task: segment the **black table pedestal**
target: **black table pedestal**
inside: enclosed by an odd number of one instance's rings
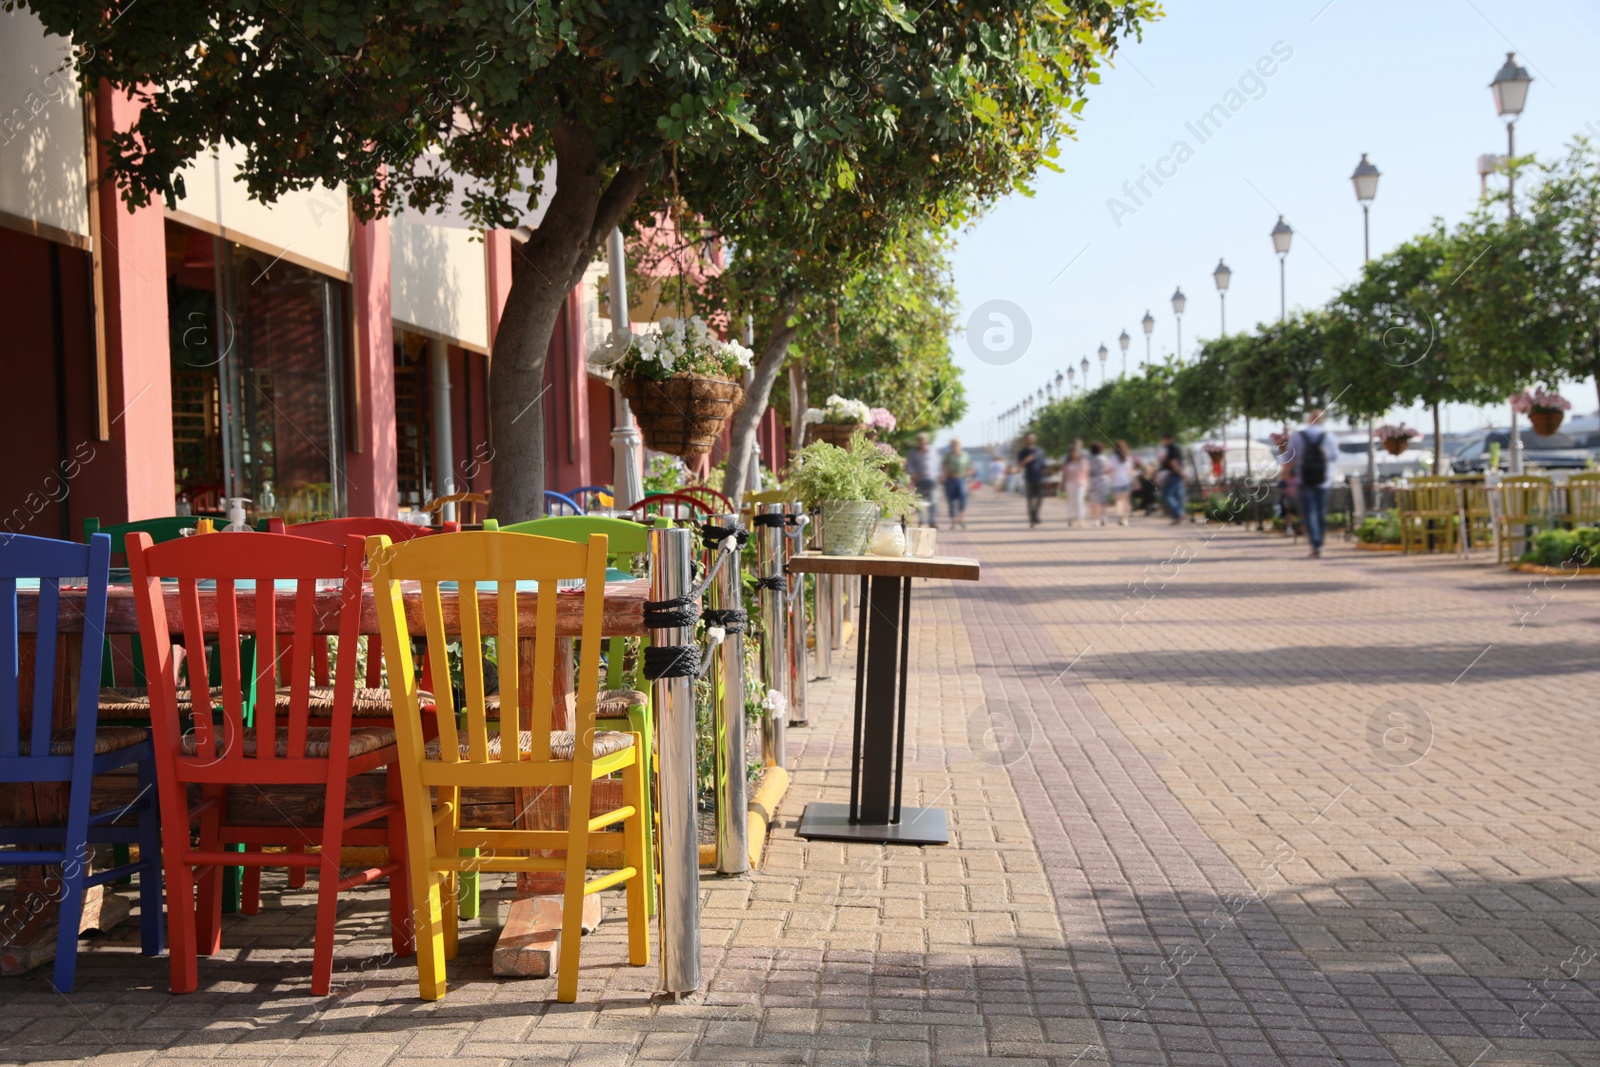
[[[797,834],[806,838],[904,844],[947,844],[949,839],[946,812],[936,808],[901,808],[906,708],[906,682],[909,648],[910,578],[863,575],[857,639],[858,649],[850,805],[815,802],[806,808]]]

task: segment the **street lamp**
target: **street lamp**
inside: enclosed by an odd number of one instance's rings
[[[1089,388],[1090,362],[1086,355],[1081,361],[1080,367],[1085,393]]]
[[[1151,357],[1151,338],[1155,325],[1155,321],[1148,309],[1141,322],[1142,326],[1147,342],[1147,355],[1146,364],[1149,364]]]
[[[1098,356],[1100,363],[1102,386],[1105,381],[1105,366],[1108,355],[1108,348],[1102,343],[1098,349]]]
[[[1508,52],[1505,62],[1490,85],[1493,92],[1497,114],[1506,121],[1508,140],[1507,164],[1508,170],[1508,205],[1510,218],[1515,216],[1513,160],[1515,156],[1514,145],[1514,131],[1515,121],[1524,108],[1529,86],[1532,80],[1526,69],[1516,64],[1514,52]]]
[[[1368,159],[1367,154],[1363,153],[1360,160],[1351,177],[1357,199],[1363,211],[1364,262],[1370,261],[1370,237],[1368,223],[1369,204],[1375,197],[1381,173]]]
[[[1054,380],[1056,389],[1059,393],[1062,389],[1064,378],[1062,372],[1058,370],[1058,372]]]
[[[1125,379],[1126,373],[1126,364],[1127,352],[1130,345],[1130,338],[1125,328],[1121,333],[1118,339],[1122,355],[1122,368],[1121,377]]]
[[[1280,322],[1286,321],[1286,295],[1285,262],[1292,242],[1293,230],[1280,215],[1271,233],[1274,250],[1280,256]]]
[[[1171,298],[1171,303],[1176,317],[1177,343],[1176,357],[1178,362],[1182,363],[1181,326],[1181,319],[1186,303],[1186,298],[1179,286]]]
[[[1363,212],[1363,232],[1364,264],[1370,262],[1369,206],[1376,194],[1381,172],[1369,161],[1366,153],[1362,153],[1360,161],[1351,176],[1355,193]],[[1369,494],[1375,485],[1375,450],[1373,438],[1373,419],[1368,419],[1366,448],[1368,453],[1367,482]]]
[[[1504,158],[1494,153],[1479,154],[1477,168],[1480,178],[1480,199],[1487,196],[1487,177],[1496,172],[1506,162]]]
[[[1226,336],[1225,309],[1225,297],[1231,278],[1231,270],[1220,257],[1219,262],[1213,273],[1214,282],[1219,293],[1221,316],[1221,335]]]
[[[1069,365],[1066,371],[1069,385],[1069,392],[1075,390],[1076,382],[1076,371],[1074,367]]]

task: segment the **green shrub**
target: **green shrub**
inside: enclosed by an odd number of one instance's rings
[[[1574,530],[1550,530],[1539,533],[1532,540],[1529,550],[1521,558],[1521,562],[1539,564],[1552,567],[1582,567],[1593,566],[1600,557],[1600,529],[1587,527]]]
[[[1395,509],[1389,509],[1381,515],[1367,516],[1356,530],[1356,537],[1360,542],[1373,544],[1399,544],[1401,540],[1398,514]]]

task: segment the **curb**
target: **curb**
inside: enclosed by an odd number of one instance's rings
[[[1511,570],[1519,572],[1542,575],[1564,577],[1589,576],[1600,575],[1600,567],[1580,567],[1576,568],[1554,567],[1531,563],[1517,563],[1509,565]]]
[[[1396,544],[1377,543],[1356,541],[1355,547],[1359,550],[1372,551],[1387,551],[1398,552],[1403,550],[1403,546]]]
[[[786,769],[770,763],[763,771],[761,779],[752,794],[748,803],[747,830],[751,870],[759,869],[769,826],[775,816],[777,807],[786,794],[791,779]]]

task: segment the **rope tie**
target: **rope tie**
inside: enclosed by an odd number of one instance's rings
[[[757,591],[781,591],[787,589],[787,581],[785,577],[780,575],[770,577],[760,578],[755,583]]]
[[[748,542],[749,532],[742,524],[737,523],[730,527],[719,526],[708,522],[701,527],[703,538],[703,546],[710,551],[719,548],[725,540],[731,537],[735,539],[738,546],[742,547]]]
[[[703,619],[709,627],[720,627],[729,635],[748,633],[748,612],[743,609],[705,609],[702,614]]]
[[[701,609],[697,597],[684,596],[660,601],[647,601],[644,606],[644,626],[648,629],[660,629],[690,627],[694,626],[701,616]]]
[[[687,645],[665,646],[653,645],[644,649],[642,669],[646,679],[652,682],[663,678],[686,677],[698,677],[701,672],[701,651],[697,643]]]
[[[786,525],[788,517],[780,514],[760,514],[752,517],[752,525],[759,527],[781,527]]]

